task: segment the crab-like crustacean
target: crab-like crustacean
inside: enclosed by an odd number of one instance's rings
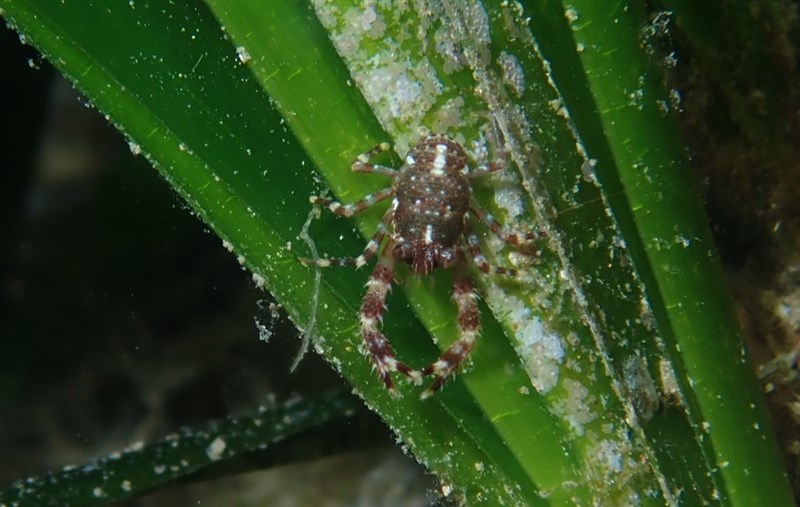
[[[399,170],[371,163],[373,157],[390,149],[389,143],[383,143],[356,158],[352,165],[353,172],[378,174],[392,178],[392,185],[347,206],[323,197],[312,197],[310,202],[326,207],[337,215],[350,217],[392,196],[392,204],[362,254],[356,257],[335,259],[300,259],[303,263],[322,267],[352,265],[362,267],[380,250],[378,261],[367,283],[367,290],[360,310],[361,332],[365,351],[388,390],[396,394],[391,372],[400,372],[419,385],[426,376],[433,375],[434,381],[421,395],[425,398],[436,392],[457,369],[471,352],[480,329],[480,317],[475,288],[467,270],[466,253],[470,254],[476,266],[487,273],[517,277],[518,271],[491,265],[482,254],[477,237],[469,231],[467,219],[469,212],[481,220],[492,232],[513,246],[536,238],[536,234],[509,232],[473,199],[470,180],[501,170],[506,166],[506,157],[470,170],[468,156],[461,145],[447,135],[430,135],[423,138],[408,152],[403,165]],[[392,286],[396,261],[407,262],[416,275],[425,276],[438,268],[453,269],[453,297],[458,310],[459,338],[443,352],[436,361],[419,370],[413,369],[397,359],[391,345],[379,328],[386,307],[385,299]]]

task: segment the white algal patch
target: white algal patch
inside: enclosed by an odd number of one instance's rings
[[[237,56],[239,60],[242,64],[246,64],[247,63],[251,60],[251,56],[245,47],[239,45],[236,49]]]
[[[496,186],[496,190],[494,194],[494,198],[495,204],[506,212],[511,219],[519,216],[524,212],[523,193],[518,184],[514,181],[509,181],[509,184],[503,186],[500,181]],[[505,175],[496,175],[495,179],[505,178]]]
[[[600,466],[603,473],[607,476],[620,473],[623,469],[624,460],[623,455],[623,449],[620,449],[619,443],[608,440],[602,440],[599,444],[593,451],[591,455],[597,458],[596,464]]]
[[[400,122],[404,124],[412,122],[431,109],[436,99],[443,92],[443,85],[435,76],[435,72],[428,59],[422,59],[416,66],[412,65],[410,58],[401,59],[389,52],[380,53],[368,61],[368,65],[356,78],[367,100],[373,107],[378,106],[377,110],[382,119],[388,122]]]
[[[554,387],[558,380],[559,368],[564,359],[565,352],[561,337],[548,331],[541,320],[537,317],[531,317],[524,326],[519,329],[516,335],[519,340],[519,353],[525,363],[526,370],[531,377],[534,386],[538,392],[544,394]]]
[[[488,64],[490,61],[489,47],[491,42],[491,37],[488,14],[480,2],[475,2],[464,5],[461,10],[462,20],[465,26],[466,32],[474,43],[479,52],[478,56],[483,64]]]
[[[435,52],[442,57],[443,65],[443,70],[445,74],[451,74],[464,68],[465,64],[462,57],[458,43],[451,30],[447,25],[443,24],[434,32]]]
[[[406,40],[422,36],[415,29],[420,28],[424,31],[428,23],[439,16],[427,10],[439,11],[443,8],[435,3],[425,5],[426,15],[419,19],[421,26],[416,27],[406,11],[420,6],[410,6],[403,2],[390,3],[369,1],[361,3],[357,6],[341,7],[334,3],[321,0],[313,0],[314,9],[319,19],[326,28],[337,51],[347,64],[354,80],[387,132],[394,132],[395,148],[402,155],[416,139],[406,139],[396,131],[409,132],[420,126],[424,117],[437,105],[437,101],[443,92],[443,85],[437,75],[437,70],[426,57],[421,59],[412,45],[404,44]],[[387,26],[393,26],[390,35]]]
[[[565,12],[565,16],[570,23],[573,23],[579,19],[579,16],[577,11],[571,6],[567,6],[567,7],[564,12]]]
[[[253,281],[257,288],[263,290],[266,288],[267,282],[265,277],[259,274],[255,273],[253,273],[252,277]]]
[[[371,5],[366,7],[361,15],[360,22],[360,28],[368,38],[379,39],[383,37],[386,29],[386,24],[382,17],[377,12],[374,5]]]
[[[218,437],[206,448],[206,453],[210,460],[215,461],[221,459],[223,453],[226,447],[226,444],[224,440]]]
[[[499,288],[492,286],[487,289],[487,297],[494,308],[506,308],[509,312],[502,318],[507,318],[514,331],[514,347],[524,366],[531,380],[532,384],[540,394],[546,394],[558,383],[559,375],[559,369],[565,360],[565,344],[561,336],[547,329],[540,318],[531,314],[530,310],[520,299],[506,294]]]
[[[266,343],[269,341],[273,334],[272,326],[274,322],[274,320],[267,323],[263,322],[258,316],[254,318],[254,324],[258,332],[259,340]]]
[[[596,399],[583,384],[576,380],[572,379],[566,379],[561,383],[567,395],[564,399],[554,404],[554,409],[570,426],[572,430],[576,435],[581,436],[586,432],[585,425],[591,423],[597,418],[597,414],[591,408],[595,403]]]
[[[649,372],[647,363],[641,356],[633,356],[626,359],[623,364],[623,372],[622,381],[636,409],[637,415],[646,421],[651,419],[660,405],[660,399],[658,390],[654,380]]]
[[[497,59],[502,71],[502,77],[505,84],[510,87],[517,97],[521,97],[525,90],[525,78],[523,69],[518,60],[515,56],[503,51]]]

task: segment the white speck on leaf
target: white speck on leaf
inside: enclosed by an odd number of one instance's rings
[[[207,456],[213,461],[221,459],[223,453],[226,447],[226,444],[224,440],[218,437],[207,447],[206,452]]]

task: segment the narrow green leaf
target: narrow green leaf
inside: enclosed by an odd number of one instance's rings
[[[296,435],[307,435],[309,429],[330,423],[339,418],[353,418],[362,405],[348,393],[332,392],[313,399],[297,399],[267,408],[254,415],[210,423],[203,429],[184,429],[153,444],[136,446],[93,463],[77,467],[69,467],[59,472],[19,481],[0,492],[0,505],[39,505],[80,506],[103,505],[139,494],[183,478],[235,456],[263,449]]]
[[[598,166],[606,163],[601,181],[618,178],[627,197],[635,226],[641,238],[645,258],[637,258],[637,271],[653,283],[646,287],[657,327],[664,338],[691,429],[706,454],[714,484],[713,497],[733,505],[755,505],[768,499],[776,505],[791,505],[792,498],[754,374],[746,356],[702,206],[672,115],[670,98],[663,86],[663,75],[646,54],[648,27],[644,3],[620,2],[611,7],[593,1],[571,1],[564,12],[576,42],[583,50],[578,52],[612,157],[600,160]],[[621,206],[613,208],[618,215],[627,213]]]

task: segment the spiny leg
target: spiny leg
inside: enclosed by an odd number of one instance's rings
[[[390,187],[366,196],[357,202],[348,205],[344,205],[334,200],[328,198],[313,196],[310,199],[310,203],[326,207],[331,211],[337,214],[348,218],[393,195],[394,189]],[[360,155],[353,161],[351,168],[354,172],[378,174],[393,177],[397,174],[396,170],[383,166],[372,164],[368,161],[377,155],[390,149],[390,145],[384,142],[376,146],[371,150]]]
[[[477,236],[472,232],[468,237],[468,245],[475,265],[485,273],[490,274],[505,275],[515,277],[519,277],[519,270],[501,267],[490,264],[482,253]]]
[[[369,162],[371,159],[384,152],[388,151],[390,147],[389,143],[384,142],[376,146],[370,150],[358,156],[353,162],[351,166],[352,171],[362,173],[370,173],[393,177],[397,174],[396,170],[388,167],[374,164]]]
[[[460,366],[470,353],[473,348],[480,329],[480,315],[477,303],[478,296],[472,281],[463,266],[456,271],[459,273],[453,284],[453,297],[458,309],[458,320],[459,338],[444,351],[437,361],[422,369],[422,376],[433,375],[434,379],[430,387],[421,394],[422,399],[427,398],[440,389],[449,378]],[[463,253],[459,262],[463,263]]]
[[[489,213],[473,200],[472,200],[469,207],[470,211],[486,225],[493,233],[506,242],[514,246],[533,241],[544,237],[542,233],[521,232],[513,232],[506,229]]]
[[[392,372],[398,371],[410,377],[417,383],[420,379],[419,374],[404,364],[398,361],[390,344],[379,328],[386,306],[385,299],[391,288],[394,272],[394,259],[389,248],[380,258],[367,283],[367,291],[364,297],[360,311],[361,333],[365,350],[386,387],[394,397],[398,395],[391,377]]]
[[[390,209],[385,214],[375,233],[366,246],[363,252],[359,256],[355,257],[336,258],[332,259],[324,258],[315,259],[305,258],[299,258],[300,262],[305,265],[315,265],[322,268],[336,266],[343,266],[352,265],[359,268],[365,265],[377,252],[387,233],[388,226],[392,219],[392,210]]]
[[[328,198],[316,196],[310,197],[309,201],[313,204],[326,207],[331,211],[337,215],[350,218],[356,214],[361,212],[373,205],[380,202],[393,195],[394,190],[391,186],[371,194],[370,194],[355,202],[347,205],[343,205],[337,201]]]

